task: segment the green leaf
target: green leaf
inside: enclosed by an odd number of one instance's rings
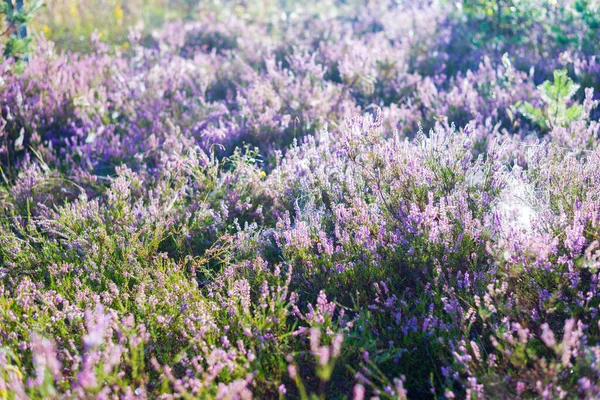
[[[565,101],[570,99],[576,93],[580,86],[576,84],[568,77],[566,70],[554,70],[554,84],[546,80],[541,86],[541,90],[551,99],[555,101],[563,100]]]
[[[582,106],[578,104],[574,104],[574,105],[567,109],[566,112],[566,116],[568,121],[572,121],[577,120],[581,116],[583,112],[583,108]]]

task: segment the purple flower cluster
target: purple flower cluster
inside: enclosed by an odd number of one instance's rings
[[[268,19],[254,19],[234,5],[192,22],[169,24],[150,34],[131,29],[129,50],[118,50],[92,36],[90,53],[63,52],[40,36],[23,72],[9,58],[0,64],[0,397],[15,398],[381,398],[598,398],[600,394],[600,150],[598,42],[589,39],[596,15],[577,1],[555,1],[545,14],[524,19],[531,32],[510,31],[501,9],[492,32],[476,8],[428,1],[400,5],[393,1],[356,3],[330,0],[328,12],[294,4]],[[575,25],[558,3],[570,3],[584,18]],[[551,79],[554,68],[566,70],[569,87]],[[548,93],[559,93],[565,104],[548,98]],[[535,119],[523,104],[547,120]]]

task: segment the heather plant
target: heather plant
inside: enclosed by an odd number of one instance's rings
[[[115,1],[92,14],[93,0],[79,0],[72,26],[56,18],[46,34],[36,34],[27,65],[19,71],[15,57],[0,60],[0,398],[211,398],[392,399],[415,398],[596,398],[599,394],[600,170],[597,68],[594,37],[595,2],[565,1],[543,10],[543,2],[293,2],[173,2],[168,16],[143,28],[139,20],[158,20],[167,3],[148,1],[143,16]],[[91,23],[96,18],[112,19],[117,4],[123,6],[123,19],[113,33]],[[43,9],[44,19],[71,3]]]

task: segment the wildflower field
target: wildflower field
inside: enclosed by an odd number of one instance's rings
[[[600,399],[600,2],[596,0],[321,0],[200,1],[196,0],[48,0],[44,6],[35,1],[0,0],[0,149],[0,399],[526,399]]]

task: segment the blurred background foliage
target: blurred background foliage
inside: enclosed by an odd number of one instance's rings
[[[102,41],[121,46],[127,46],[128,28],[141,27],[143,32],[148,33],[161,27],[164,23],[182,20],[194,20],[198,15],[210,13],[223,18],[233,14],[240,18],[267,24],[275,19],[284,18],[295,10],[326,15],[328,10],[336,12],[331,6],[335,1],[310,2],[287,0],[266,0],[252,1],[236,0],[232,1],[210,0],[206,1],[202,0],[45,0],[48,6],[39,14],[34,23],[35,29],[57,44],[61,48],[79,51],[89,51],[89,37],[96,29]]]
[[[161,27],[164,23],[180,20],[193,20],[197,15],[209,13],[224,17],[228,14],[236,14],[237,17],[267,24],[291,17],[296,13],[308,13],[331,17],[330,13],[342,13],[361,3],[354,0],[329,0],[320,2],[283,0],[260,0],[256,1],[238,0],[227,1],[215,0],[45,0],[46,7],[38,11],[31,25],[34,32],[42,33],[60,48],[78,51],[87,51],[91,48],[88,39],[96,29],[101,40],[119,46],[127,46],[127,36],[131,27],[141,28],[146,33]],[[546,44],[550,41],[561,47],[570,46],[576,51],[597,54],[600,49],[600,0],[466,0],[458,1],[438,0],[441,6],[446,7],[452,26],[452,39],[457,52],[467,55],[481,51],[503,53],[507,46],[518,46],[524,51],[538,53],[548,51]],[[457,66],[449,65],[449,74]]]
[[[43,32],[46,37],[55,42],[62,48],[80,51],[89,50],[89,38],[96,29],[102,41],[117,45],[122,45],[127,43],[128,28],[141,24],[148,30],[160,27],[164,22],[182,18],[192,18],[198,6],[199,1],[191,0],[131,0],[127,1],[119,0],[47,0],[47,6],[35,20],[34,27],[38,32]]]
[[[60,48],[78,51],[90,51],[89,38],[96,29],[102,41],[118,46],[127,46],[129,29],[133,27],[141,28],[143,33],[149,33],[167,22],[195,19],[198,15],[210,13],[222,18],[234,13],[239,18],[270,25],[282,19],[293,18],[294,14],[313,14],[325,17],[332,17],[331,13],[343,14],[348,10],[348,16],[352,16],[352,9],[364,1],[350,0],[329,0],[316,2],[300,0],[234,0],[230,1],[216,0],[45,0],[46,6],[38,12],[31,26],[34,33],[42,33]],[[440,6],[446,8],[452,32],[450,47],[465,58],[471,56],[475,59],[483,52],[501,55],[508,50],[522,53],[526,60],[526,53],[553,57],[552,46],[572,48],[574,52],[596,54],[600,53],[600,0],[465,0],[459,1],[439,0]],[[451,60],[446,74],[450,75],[457,69],[464,69],[465,65],[453,65]],[[456,63],[461,62],[461,58],[456,58]],[[426,0],[421,3],[432,3]]]
[[[584,52],[597,55],[600,36],[600,1],[596,0],[465,0],[455,3],[459,10],[463,10],[462,19],[471,43],[477,48],[483,48],[487,50],[500,49],[508,45],[526,45],[530,51],[539,51],[544,49],[540,45],[548,41],[553,42],[558,46],[570,46],[579,52]]]

